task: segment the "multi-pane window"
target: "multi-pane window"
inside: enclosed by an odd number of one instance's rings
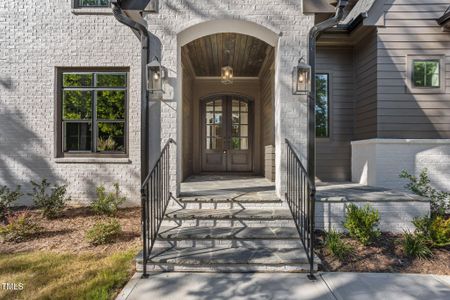
[[[232,125],[231,150],[248,150],[249,144],[249,124],[248,103],[244,101],[240,100],[232,100],[232,113],[231,117],[232,121]]]
[[[413,60],[412,65],[413,63],[412,70],[412,82],[414,87],[421,88],[440,88],[440,67],[439,65],[440,61],[436,59],[432,60]]]
[[[329,74],[323,74],[316,74],[316,110],[315,108],[316,116],[316,137],[329,137]]]
[[[61,101],[61,118],[62,152],[67,153],[126,153],[126,116],[127,94],[127,72],[62,72]]]
[[[77,0],[77,3],[76,3],[78,7],[109,7],[110,5],[110,0]]]
[[[218,99],[206,103],[206,149],[211,150],[222,149],[223,145],[222,116],[223,116],[222,105],[222,100]]]

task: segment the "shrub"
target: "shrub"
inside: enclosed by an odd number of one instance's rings
[[[10,212],[10,208],[12,203],[18,200],[18,199],[24,194],[20,191],[22,186],[18,185],[15,191],[11,191],[7,186],[0,186],[0,222],[6,219],[6,217]]]
[[[326,232],[325,241],[325,246],[331,254],[338,258],[341,261],[345,259],[350,255],[352,251],[352,247],[344,242],[342,239],[342,234],[334,230],[332,230],[327,233]]]
[[[435,217],[430,227],[430,233],[431,241],[432,239],[434,245],[437,246],[441,247],[450,245],[450,217],[449,219],[445,219],[445,218],[441,216],[436,216],[438,217]]]
[[[65,206],[67,201],[70,201],[70,197],[66,197],[66,186],[64,185],[60,186],[56,185],[50,189],[50,192],[47,191],[51,184],[44,178],[40,184],[33,181],[31,181],[33,188],[33,193],[28,194],[33,197],[33,199],[35,206],[42,210],[42,215],[48,219],[57,218],[61,213]]]
[[[404,251],[407,256],[421,258],[426,258],[432,256],[432,252],[428,245],[427,238],[420,234],[416,234],[405,231],[403,240],[402,242]]]
[[[0,226],[0,235],[3,240],[10,242],[21,242],[38,233],[41,229],[33,220],[29,213],[24,212],[22,213],[8,216],[7,221],[7,225]]]
[[[450,194],[446,192],[437,190],[430,185],[430,180],[428,175],[428,171],[425,167],[420,173],[418,179],[416,176],[409,174],[406,170],[402,170],[399,176],[401,178],[408,179],[409,183],[404,186],[414,193],[421,196],[429,198],[431,202],[431,211],[433,215],[444,215],[450,208],[449,202]]]
[[[106,192],[105,186],[101,185],[96,189],[97,194],[97,198],[91,205],[91,209],[98,214],[112,215],[116,214],[119,207],[122,203],[126,201],[126,197],[122,197],[118,183],[114,183],[114,187],[115,191],[113,192]]]
[[[368,245],[376,238],[381,234],[377,227],[380,219],[378,211],[372,208],[368,204],[360,208],[354,204],[349,204],[346,209],[347,212],[344,224],[344,226],[349,232],[350,236],[357,239],[364,245]]]
[[[110,243],[114,241],[118,237],[122,231],[120,223],[117,220],[113,219],[109,221],[102,221],[98,222],[91,227],[86,233],[86,238],[90,244],[94,245],[98,245]]]
[[[415,233],[422,236],[427,239],[432,246],[442,247],[450,245],[450,219],[446,219],[441,216],[435,216],[433,217],[425,216],[423,217],[416,218],[412,221],[416,228]]]

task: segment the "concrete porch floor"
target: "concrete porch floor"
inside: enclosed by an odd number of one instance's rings
[[[180,196],[178,197],[185,200],[198,199],[212,199],[227,200],[225,199],[240,201],[250,200],[254,201],[261,200],[274,200],[278,199],[275,190],[275,184],[263,177],[260,177],[248,175],[217,175],[195,175],[188,178],[181,185]]]

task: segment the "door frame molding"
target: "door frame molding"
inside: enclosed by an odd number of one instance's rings
[[[205,135],[204,131],[205,103],[219,97],[223,99],[226,97],[237,97],[243,99],[249,103],[249,150],[251,153],[251,173],[254,173],[255,164],[254,160],[255,158],[254,151],[255,147],[254,143],[255,125],[255,115],[254,117],[255,109],[255,98],[244,93],[232,92],[219,92],[210,94],[200,97],[199,102],[200,108],[199,106],[200,119],[199,117],[200,141],[200,157],[199,161],[200,167],[200,172],[202,173],[206,172],[211,173],[215,172],[203,171],[203,157],[205,149],[204,148]],[[227,173],[248,173],[250,172],[224,172]],[[225,173],[223,172],[216,172],[219,173]]]

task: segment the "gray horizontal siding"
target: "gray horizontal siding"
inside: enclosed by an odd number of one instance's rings
[[[343,181],[350,180],[351,176],[350,161],[351,155],[350,142],[353,136],[354,108],[353,100],[354,82],[352,48],[335,48],[319,47],[317,51],[317,73],[330,73],[330,137],[325,139],[317,139],[317,177],[323,181]]]
[[[385,6],[385,13],[384,17],[385,27],[378,28],[377,41],[377,53],[378,57],[377,82],[378,97],[377,112],[377,136],[381,138],[450,138],[450,34],[443,32],[436,21],[443,13],[450,2],[443,0],[387,0]],[[419,94],[411,93],[406,89],[407,76],[406,71],[407,55],[445,55],[445,66],[441,66],[445,71],[445,81],[446,89],[444,94]]]

